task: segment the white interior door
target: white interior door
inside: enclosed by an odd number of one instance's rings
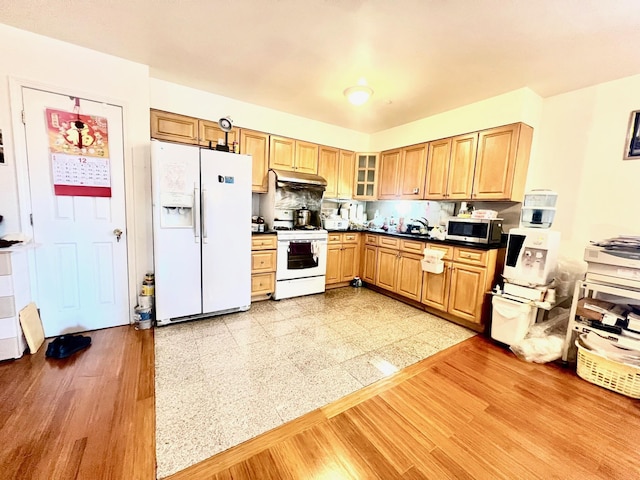
[[[35,250],[35,265],[37,280],[36,297],[46,336],[105,328],[129,323],[128,305],[126,225],[125,221],[122,107],[85,100],[80,100],[80,114],[95,115],[107,118],[111,197],[79,196],[58,196],[54,194],[52,161],[49,152],[49,140],[45,110],[49,108],[72,112],[75,104],[69,96],[23,87],[22,91],[33,224],[34,241],[40,246]],[[122,232],[119,239],[116,234],[118,230]]]

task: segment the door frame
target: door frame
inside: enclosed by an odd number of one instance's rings
[[[126,236],[126,265],[128,288],[128,296],[129,312],[137,305],[137,263],[135,243],[136,233],[134,220],[135,216],[135,206],[133,164],[132,153],[133,149],[127,132],[129,103],[125,100],[109,97],[93,92],[9,76],[10,111],[17,189],[20,225],[21,231],[33,238],[33,227],[30,221],[30,215],[32,211],[28,166],[27,145],[24,125],[22,121],[22,89],[27,88],[44,91],[52,94],[67,95],[122,108],[124,193]],[[35,300],[39,298],[37,278],[38,274],[34,261],[30,261],[31,288]],[[132,324],[132,316],[127,319]]]

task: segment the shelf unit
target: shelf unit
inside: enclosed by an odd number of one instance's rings
[[[594,298],[599,293],[613,295],[622,299],[631,299],[640,301],[640,290],[636,290],[628,287],[603,284],[585,280],[576,282],[567,331],[562,354],[562,360],[566,363],[568,356],[568,352],[573,344],[574,332],[583,333],[588,333],[592,331],[610,340],[619,344],[640,350],[640,340],[630,337],[616,334],[592,327],[576,318],[578,302],[581,298]]]

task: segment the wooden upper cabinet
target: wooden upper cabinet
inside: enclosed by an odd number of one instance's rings
[[[477,149],[478,132],[452,137],[452,144],[451,155],[449,167],[446,199],[470,199],[471,197],[474,174],[474,168]]]
[[[239,148],[241,154],[247,154],[252,156],[252,192],[265,193],[268,189],[268,178],[267,174],[268,170],[269,146],[269,134],[243,129],[240,132],[240,143]]]
[[[401,152],[400,148],[395,150],[387,151],[381,153],[380,164],[378,172],[379,177],[378,184],[378,199],[382,200],[387,199],[395,199],[399,198],[398,192],[399,186],[399,172],[401,161]]]
[[[195,118],[152,109],[150,112],[151,124],[151,137],[156,139],[191,144],[198,144],[198,124],[199,120]]]
[[[427,151],[427,143],[417,145],[403,148],[401,166],[398,174],[399,180],[398,193],[402,199],[422,199],[426,173]]]
[[[205,120],[199,120],[199,145],[207,147],[211,144],[214,149],[220,139],[225,142],[225,132],[219,128],[218,123],[216,122]],[[239,129],[234,126],[228,134],[228,138],[225,143],[228,144],[232,152],[233,143],[238,141],[239,135]]]
[[[187,116],[152,109],[150,112],[151,122],[151,137],[156,139],[165,140],[189,144],[194,144],[208,147],[210,141],[214,149],[219,139],[225,140],[225,132],[220,129],[217,122],[199,119]],[[231,147],[239,138],[239,129],[235,127],[228,134],[227,144]]]
[[[353,198],[359,200],[376,200],[377,196],[378,170],[379,154],[375,153],[356,153],[355,164],[355,173],[354,190]]]
[[[326,198],[338,198],[339,158],[339,149],[321,146],[319,150],[318,171],[318,175],[322,176],[327,182],[327,186],[323,196]]]
[[[295,145],[295,140],[287,138],[275,136],[270,136],[270,144],[269,167],[271,168],[292,171],[294,170]]]
[[[478,148],[473,185],[472,200],[503,200],[522,201],[523,197],[531,145],[533,129],[526,124],[518,123],[501,127],[486,130],[479,132]]]
[[[355,161],[355,153],[351,151],[340,150],[339,155],[339,164],[338,175],[337,190],[338,198],[347,199],[353,198],[354,171]]]
[[[316,144],[300,141],[295,141],[295,150],[294,169],[299,172],[316,174],[318,170],[318,158],[319,146]]]
[[[445,139],[434,141],[430,143],[428,148],[427,167],[424,195],[424,199],[446,199],[447,191],[449,164],[451,154],[452,138],[445,138]]]
[[[382,152],[380,162],[378,199],[421,199],[426,174],[427,144],[420,144],[389,151]]]
[[[271,136],[270,141],[269,167],[271,168],[308,173],[316,174],[318,166],[318,145],[313,143],[305,142],[283,137]]]

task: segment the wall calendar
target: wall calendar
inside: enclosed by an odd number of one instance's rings
[[[46,108],[46,115],[49,145],[51,160],[54,191],[55,195],[107,197],[111,197],[111,185],[107,119],[99,116],[83,115],[78,112],[69,112]]]

